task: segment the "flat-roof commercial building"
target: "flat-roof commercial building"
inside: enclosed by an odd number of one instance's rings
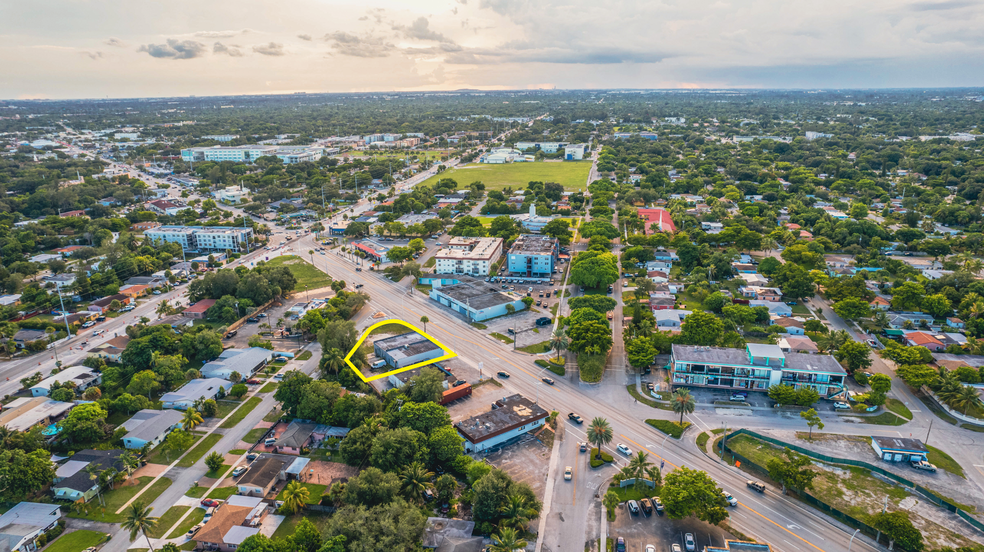
[[[186,148],[181,151],[181,157],[186,162],[195,162],[212,161],[217,162],[226,161],[254,163],[259,157],[270,156],[275,156],[279,158],[286,164],[295,164],[307,161],[314,162],[320,159],[324,153],[324,148],[301,146],[252,145],[245,145],[241,146],[221,146]]]
[[[717,347],[673,345],[670,358],[671,382],[673,386],[718,388],[731,390],[766,391],[773,385],[790,385],[797,389],[808,387],[815,389],[823,398],[829,398],[845,390],[845,379],[848,373],[832,356],[784,352],[778,345],[755,344],[749,343],[745,350]]]
[[[508,314],[507,305],[513,305],[515,311],[523,310],[526,306],[520,301],[502,293],[496,287],[480,280],[462,277],[449,284],[443,284],[441,280],[433,279],[430,294],[430,298],[473,321],[481,321]]]
[[[409,332],[375,341],[373,345],[375,354],[378,358],[386,361],[388,365],[398,368],[406,367],[445,355],[443,350],[431,340],[415,332]]]
[[[476,276],[488,275],[492,264],[501,256],[503,248],[503,238],[454,238],[447,248],[442,249],[435,254],[435,274],[466,274]]]
[[[531,277],[549,277],[553,274],[559,253],[559,240],[548,236],[523,234],[519,236],[513,244],[507,255],[507,270],[510,274]]]
[[[583,160],[585,152],[587,151],[587,144],[578,144],[574,145],[569,145],[564,148],[565,152],[564,159],[567,160]]]
[[[456,423],[455,428],[465,438],[464,446],[465,452],[478,452],[490,449],[514,439],[535,428],[542,426],[549,413],[537,404],[519,394],[516,394],[496,401],[491,410]]]
[[[536,214],[536,205],[530,205],[528,213],[524,214],[511,215],[509,216],[521,224],[526,230],[533,232],[538,233],[549,223],[557,217],[551,216],[541,216]]]
[[[921,440],[912,438],[892,437],[872,436],[871,441],[873,449],[882,460],[892,462],[907,462],[927,460],[928,450]]]
[[[183,249],[195,251],[245,251],[243,244],[249,242],[253,236],[253,228],[230,227],[172,226],[162,226],[144,232],[145,237],[167,243],[178,243]]]

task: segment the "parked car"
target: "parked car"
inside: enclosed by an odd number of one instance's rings
[[[541,317],[536,320],[536,325],[539,326],[545,326],[550,324],[552,320],[548,317]]]
[[[206,498],[207,499],[205,499],[201,501],[201,505],[205,507],[214,507],[219,505],[220,504],[219,500]]]
[[[240,467],[235,468],[232,473],[232,477],[234,478],[238,477],[247,471],[247,468],[244,466],[238,466]]]
[[[259,319],[254,317],[249,317],[251,318],[247,318],[247,323],[258,323],[259,321]]]
[[[671,546],[671,552],[682,552],[682,547],[677,543],[673,543]]]
[[[659,497],[653,497],[652,500],[655,510],[657,514],[662,515],[664,511],[664,506]]]
[[[738,504],[737,499],[734,498],[731,494],[726,491],[722,491],[722,495],[727,503],[731,506],[735,507]]]
[[[934,465],[924,460],[910,462],[911,466],[916,469],[932,472],[934,473],[937,472],[937,467]]]
[[[571,466],[567,466],[565,469],[564,479],[568,481],[572,480],[572,477],[573,471]]]
[[[237,330],[233,330],[229,332],[228,332],[225,337],[227,338],[231,338],[237,335],[238,331]]]
[[[568,418],[578,424],[583,424],[583,420],[580,416],[575,413],[572,412],[568,414]]]
[[[626,545],[624,537],[617,537],[615,544],[615,552],[626,552]]]
[[[186,534],[187,537],[192,537],[202,528],[203,524],[200,523],[192,527]]]
[[[654,552],[656,551],[655,546],[651,544],[647,544],[645,550],[645,552]]]
[[[631,456],[632,454],[631,450],[624,444],[620,443],[618,443],[616,449],[621,453],[627,456]]]
[[[262,380],[260,380],[255,378],[251,378],[247,380],[246,379],[246,383],[252,385],[257,385],[262,383]]]
[[[688,552],[695,552],[696,548],[696,545],[693,533],[686,533],[684,538],[685,542],[685,547]]]
[[[627,502],[627,506],[630,513],[637,516],[640,512],[640,507],[638,503],[634,500],[630,500]]]
[[[640,499],[640,505],[644,514],[647,516],[651,515],[653,510],[651,501],[647,498]]]
[[[842,401],[837,401],[835,402],[834,403],[834,409],[837,410],[848,410],[852,407],[846,402]]]
[[[731,401],[738,402],[747,402],[747,394],[745,393],[732,393],[729,400]]]
[[[748,480],[746,483],[747,487],[761,493],[764,493],[767,487],[762,483],[758,481]]]

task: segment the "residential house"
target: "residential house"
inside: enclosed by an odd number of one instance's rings
[[[38,341],[48,341],[48,336],[43,330],[21,329],[12,337],[16,348],[20,349],[24,348],[27,343]]]
[[[201,370],[202,377],[211,378],[229,379],[233,372],[238,372],[242,378],[249,378],[264,366],[272,357],[272,351],[261,347],[252,347],[245,349],[236,349],[232,348],[224,350],[217,358],[204,364]]]
[[[124,281],[125,285],[145,285],[153,289],[161,287],[167,284],[166,280],[165,278],[151,277],[132,277]]]
[[[56,500],[79,501],[87,502],[96,496],[99,487],[98,482],[92,480],[85,468],[91,464],[100,471],[112,468],[122,472],[128,471],[120,458],[126,452],[122,449],[100,450],[85,449],[76,453],[56,468],[54,480],[51,489]]]
[[[116,294],[91,302],[87,310],[101,314],[104,314],[110,310],[110,305],[115,301],[119,302],[120,306],[124,306],[129,304],[133,301],[131,298],[123,294]]]
[[[777,302],[781,301],[782,293],[780,289],[776,288],[756,286],[749,285],[739,287],[739,292],[746,298],[772,302]]]
[[[747,287],[762,287],[768,284],[768,278],[760,274],[756,273],[738,273],[738,278],[744,281],[747,285]]]
[[[182,426],[182,414],[174,410],[155,410],[145,409],[138,412],[120,426],[128,432],[123,438],[124,446],[128,449],[140,449],[149,444],[152,448],[161,443],[170,431]]]
[[[812,354],[818,353],[819,349],[815,343],[810,339],[806,337],[793,335],[787,335],[779,339],[778,346],[785,352]]]
[[[58,290],[66,287],[71,287],[74,283],[76,279],[76,275],[73,273],[63,273],[61,274],[56,274],[42,277],[42,281],[53,284]]]
[[[672,268],[672,262],[668,260],[653,260],[645,263],[645,267],[647,271],[656,271],[669,272]]]
[[[149,202],[146,204],[149,210],[159,215],[164,215],[173,216],[182,210],[186,209],[188,207],[181,203],[162,199]]]
[[[111,363],[120,363],[122,354],[130,340],[129,335],[122,335],[113,338],[87,351],[88,354],[105,360]]]
[[[422,539],[422,548],[429,550],[439,550],[443,552],[481,552],[486,549],[483,545],[483,538],[479,536],[473,536],[475,522],[457,519],[430,517],[424,529]]]
[[[905,328],[909,323],[914,328],[924,327],[927,326],[932,329],[937,329],[938,327],[935,323],[935,318],[928,314],[916,312],[889,312],[889,326],[894,329],[900,329]]]
[[[315,444],[315,433],[318,428],[318,424],[302,422],[293,420],[278,438],[274,446],[278,452],[286,454],[301,454],[301,450]]]
[[[790,306],[782,302],[762,300],[752,300],[748,302],[750,307],[761,307],[763,306],[769,309],[770,316],[788,317],[792,315],[792,310]]]
[[[148,293],[149,286],[145,285],[125,285],[120,288],[120,294],[121,294],[133,300],[144,295]]]
[[[46,397],[20,397],[5,405],[0,413],[0,426],[12,431],[27,431],[34,427],[39,425],[46,428],[59,419],[74,407],[75,403],[55,401]]]
[[[216,300],[212,299],[200,299],[193,305],[186,308],[181,314],[187,318],[196,319],[204,319],[206,315],[206,311],[215,304]]]
[[[870,307],[874,310],[886,311],[890,308],[891,304],[891,300],[883,296],[878,295],[874,299],[869,302]]]
[[[194,535],[193,539],[197,544],[196,548],[209,551],[232,552],[239,548],[247,538],[260,533],[260,526],[265,515],[271,510],[271,506],[260,497],[237,496],[233,495],[218,507],[212,516],[198,532]]]
[[[647,272],[647,278],[653,282],[658,284],[661,283],[667,283],[670,275],[666,272],[660,271],[651,271]]]
[[[743,274],[752,274],[757,273],[757,268],[755,265],[736,262],[731,263],[732,268],[736,273]]]
[[[671,295],[659,294],[651,294],[649,300],[650,308],[654,311],[674,309],[676,304],[675,298]]]
[[[174,391],[166,393],[160,397],[164,408],[171,408],[183,410],[194,406],[195,402],[201,399],[214,399],[218,395],[220,387],[227,392],[233,385],[229,380],[214,378],[207,379],[195,379],[190,381],[180,388]]]
[[[670,309],[666,310],[660,310],[653,312],[657,327],[662,330],[670,330],[679,329],[684,318],[693,311],[678,309]]]
[[[286,481],[286,476],[285,472],[290,462],[284,457],[276,455],[263,455],[251,463],[249,468],[237,483],[239,495],[254,496],[262,498],[269,494],[278,481]]]
[[[917,331],[914,331],[904,334],[904,340],[907,346],[922,346],[932,351],[938,352],[946,348],[943,343],[931,334]]]
[[[953,328],[961,329],[965,329],[965,322],[959,318],[955,317],[949,317],[945,320],[947,320],[947,325]]]
[[[101,374],[90,368],[83,366],[73,366],[65,368],[56,374],[48,377],[29,389],[34,397],[44,396],[48,396],[51,388],[56,382],[63,384],[71,382],[75,385],[76,392],[80,393],[90,387],[101,383]]]
[[[42,535],[56,527],[62,515],[60,505],[54,504],[27,502],[20,502],[0,516],[0,549],[4,552],[33,552],[38,549],[38,538]]]
[[[786,329],[786,335],[805,335],[805,326],[803,321],[787,316],[781,316],[776,318],[772,319],[771,323],[774,325],[780,326]]]

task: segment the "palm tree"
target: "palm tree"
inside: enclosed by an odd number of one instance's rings
[[[283,490],[283,509],[295,514],[303,508],[307,502],[310,496],[310,492],[308,488],[304,486],[298,481],[294,480],[289,483]]]
[[[146,537],[146,532],[154,528],[158,523],[159,518],[150,516],[152,508],[144,506],[143,502],[138,501],[130,505],[124,515],[124,520],[121,525],[122,528],[130,532],[130,542],[134,541],[139,532],[148,542],[150,552],[154,552],[150,539]]]
[[[960,386],[959,390],[951,400],[952,405],[956,408],[961,409],[964,415],[967,415],[968,410],[973,407],[976,408],[981,406],[981,400],[976,388],[969,386]]]
[[[601,447],[610,443],[613,438],[613,431],[609,423],[606,419],[599,417],[595,417],[591,423],[587,430],[587,437],[590,443],[597,445],[598,453],[595,457],[600,460],[602,458],[601,453]]]
[[[133,452],[126,450],[119,456],[119,460],[122,465],[127,473],[131,473],[137,468],[139,464],[139,460]]]
[[[876,325],[883,329],[889,326],[890,320],[887,314],[883,311],[878,311],[875,315],[873,320]]]
[[[607,511],[610,512],[616,508],[620,501],[618,495],[612,490],[608,490],[603,498],[603,504]]]
[[[188,408],[185,412],[182,421],[183,430],[190,431],[199,425],[204,421],[200,413],[194,408]]]
[[[968,311],[972,318],[978,318],[984,315],[984,301],[977,301],[972,303]]]
[[[683,418],[685,414],[690,414],[694,412],[696,405],[696,401],[690,394],[689,390],[685,388],[678,388],[671,396],[671,404],[674,412],[680,414],[680,425],[683,426]]]
[[[636,455],[631,458],[628,466],[628,470],[635,479],[635,486],[638,490],[642,485],[642,481],[647,474],[648,469],[651,465],[651,463],[648,459],[648,453],[639,450]]]
[[[501,527],[507,527],[521,531],[525,531],[527,525],[535,514],[527,505],[526,498],[520,495],[515,494],[508,496],[508,502],[500,510],[502,517],[500,524]]]
[[[566,335],[566,333],[562,328],[558,328],[552,335],[549,342],[550,347],[557,352],[557,359],[560,359],[561,352],[567,349],[569,345],[569,339]]]
[[[331,348],[324,354],[324,369],[331,374],[336,374],[341,370],[344,365],[344,357],[339,349],[335,348]]]
[[[422,500],[424,492],[428,489],[433,488],[431,481],[435,474],[427,470],[423,464],[419,462],[414,462],[404,468],[400,473],[401,484],[404,494],[414,502]]]
[[[426,332],[426,324],[430,321],[428,317],[427,316],[423,316],[420,318],[420,322],[424,325],[424,332]]]
[[[167,299],[160,301],[157,307],[155,313],[160,319],[164,316],[171,314],[172,309]]]
[[[102,472],[100,471],[98,466],[94,463],[89,463],[83,468],[85,472],[89,475],[90,480],[97,483],[96,487],[97,499],[102,504],[101,491],[101,486],[100,477]]]
[[[527,541],[523,540],[518,532],[511,528],[501,528],[498,534],[492,536],[493,545],[490,552],[515,552],[516,550],[525,549],[528,545]]]

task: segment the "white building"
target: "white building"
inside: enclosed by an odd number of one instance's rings
[[[587,144],[577,144],[575,145],[569,145],[564,148],[565,153],[564,158],[566,160],[583,160],[587,148]]]
[[[139,133],[135,132],[118,132],[114,134],[114,139],[118,139],[139,140]]]
[[[217,201],[235,204],[240,203],[244,201],[248,201],[248,191],[247,191],[236,186],[230,186],[218,191],[214,194]]]
[[[235,139],[239,138],[239,135],[234,135],[227,134],[223,135],[206,135],[201,138],[208,140],[213,140],[221,142],[229,142]]]
[[[56,381],[62,384],[70,382],[75,384],[75,388],[77,392],[81,392],[94,385],[98,385],[101,381],[101,375],[90,368],[83,366],[71,366],[43,380],[31,388],[31,392],[34,397],[44,396],[48,396],[51,388]]]
[[[162,226],[157,228],[146,230],[143,234],[152,240],[160,240],[166,243],[179,243],[183,249],[198,251],[223,251],[227,250],[238,251],[243,251],[242,242],[248,242],[253,237],[253,228],[231,227]]]
[[[7,552],[32,552],[38,549],[37,540],[41,535],[55,528],[61,516],[60,504],[53,504],[26,502],[21,502],[0,516],[0,550]]]
[[[122,438],[125,448],[139,450],[149,443],[153,447],[163,442],[168,433],[174,429],[181,427],[183,416],[174,410],[158,410],[144,409],[136,413],[128,420],[121,425],[128,433]]]
[[[464,238],[456,237],[449,242],[448,247],[440,250],[436,255],[435,274],[466,274],[474,276],[488,275],[492,264],[501,257],[503,246],[503,238]]]
[[[250,145],[249,145],[242,146],[219,146],[188,148],[181,151],[182,159],[187,162],[193,162],[212,161],[216,162],[227,161],[253,163],[260,157],[269,156],[275,156],[279,158],[286,164],[295,164],[306,161],[315,162],[324,155],[324,148],[305,146]]]
[[[518,394],[495,401],[491,410],[456,423],[455,427],[465,440],[464,447],[466,452],[479,452],[498,446],[538,427],[542,426],[549,413],[536,403]]]

